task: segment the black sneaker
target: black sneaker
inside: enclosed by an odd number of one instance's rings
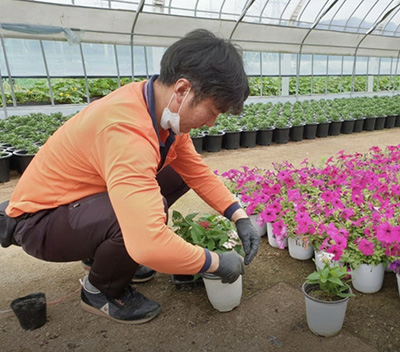
[[[149,321],[154,318],[160,313],[161,309],[159,304],[147,298],[129,286],[125,290],[121,297],[118,299],[113,299],[100,292],[94,293],[87,290],[83,285],[81,292],[81,305],[84,310],[101,316],[106,317],[121,323],[132,324],[141,324]]]
[[[141,283],[146,282],[152,279],[155,275],[156,271],[152,269],[142,265],[139,265],[139,266],[134,275],[131,281],[133,283]],[[94,260],[92,259],[85,259],[87,260],[82,260],[82,265],[85,270],[90,271],[91,267],[93,264]]]

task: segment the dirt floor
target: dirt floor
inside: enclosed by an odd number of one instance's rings
[[[270,247],[264,235],[257,257],[247,269],[243,282],[243,296],[241,306],[228,313],[220,313],[214,310],[208,301],[204,287],[176,289],[168,275],[158,273],[152,281],[136,286],[139,291],[162,304],[162,312],[157,318],[147,324],[136,326],[121,324],[88,313],[80,308],[80,285],[78,280],[85,274],[79,262],[59,264],[43,262],[27,255],[19,247],[0,248],[0,351],[158,351],[328,351],[370,351],[389,352],[400,351],[400,328],[399,324],[400,302],[396,279],[393,273],[386,272],[382,290],[374,294],[357,293],[349,302],[344,326],[339,335],[329,338],[317,337],[310,332],[306,322],[304,298],[301,292],[301,286],[306,276],[315,269],[312,260],[300,261],[291,258],[286,250],[280,250]],[[372,146],[396,145],[400,143],[400,128],[331,137],[288,144],[203,154],[205,160],[213,170],[223,171],[244,166],[269,168],[272,162],[290,161],[297,167],[304,158],[317,163],[322,157],[328,157],[343,149],[348,153],[365,152]],[[41,291],[46,293],[48,322],[41,328],[33,331],[26,331],[21,328],[14,314],[9,311],[9,304],[14,298]],[[194,211],[211,212],[210,208],[191,191],[175,204],[174,208],[186,214]],[[18,179],[18,175],[13,175],[11,181],[0,185],[0,202],[8,199]]]

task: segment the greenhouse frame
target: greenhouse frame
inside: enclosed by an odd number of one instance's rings
[[[0,75],[1,103],[5,116],[15,112],[20,105],[17,100],[14,87],[18,79],[46,79],[50,106],[56,105],[51,80],[57,78],[84,78],[86,88],[86,103],[90,102],[88,79],[103,77],[116,78],[119,86],[122,77],[145,78],[159,72],[159,62],[166,47],[193,29],[206,28],[240,46],[243,51],[247,75],[255,80],[258,87],[253,95],[267,99],[304,99],[326,97],[333,94],[343,96],[388,94],[393,95],[399,92],[400,22],[400,2],[396,0],[370,0],[356,1],[334,0],[212,0],[63,0],[59,1],[13,0],[3,0],[0,4]],[[265,90],[264,78],[274,78],[278,86],[273,92]],[[299,88],[304,77],[308,78],[306,92],[301,92]],[[330,80],[336,80],[337,88],[331,89]]]

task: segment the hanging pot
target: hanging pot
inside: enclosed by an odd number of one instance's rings
[[[226,312],[230,311],[234,308],[239,305],[241,300],[242,294],[242,275],[234,282],[230,284],[228,283],[222,283],[221,278],[213,274],[209,273],[202,273],[201,275],[203,279],[209,301],[215,309],[221,312]]]
[[[327,337],[333,336],[339,333],[342,328],[344,321],[347,308],[347,304],[349,300],[349,297],[333,301],[324,301],[313,297],[312,292],[318,289],[320,285],[304,283],[302,286],[302,291],[305,298],[307,323],[310,330],[317,335]]]
[[[306,260],[310,259],[313,255],[314,251],[313,252],[313,248],[309,242],[308,247],[302,240],[301,238],[297,237],[289,237],[288,240],[288,248],[290,256],[295,259],[302,260]]]
[[[259,214],[254,214],[249,216],[251,222],[256,229],[260,237],[265,235],[267,231],[267,224],[264,223],[261,227],[257,222],[257,218],[259,217]]]
[[[360,292],[365,293],[374,293],[379,291],[382,287],[384,278],[385,268],[384,264],[381,263],[377,265],[361,264],[357,268],[353,269],[352,278],[352,284],[355,289]]]

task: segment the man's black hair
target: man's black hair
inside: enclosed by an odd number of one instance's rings
[[[212,98],[217,109],[223,112],[229,111],[236,115],[242,111],[244,102],[247,98],[249,94],[249,89],[248,80],[243,65],[243,58],[240,50],[234,46],[227,40],[217,37],[212,33],[204,29],[198,29],[189,33],[184,37],[176,42],[168,48],[162,57],[160,75],[158,79],[161,83],[168,86],[174,84],[179,78],[185,78],[189,80],[194,94],[194,105],[206,98]]]

